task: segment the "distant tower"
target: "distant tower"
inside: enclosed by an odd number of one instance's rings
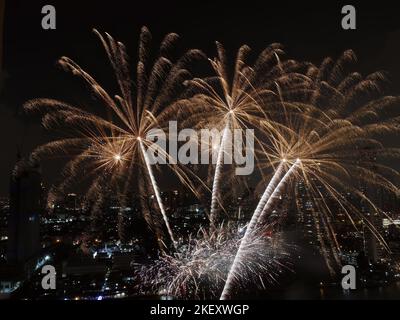
[[[31,159],[27,160],[19,159],[15,167],[11,177],[10,188],[10,204],[8,252],[7,259],[9,264],[23,264],[37,255],[40,249],[40,236],[39,232],[40,226],[40,215],[42,208],[42,189],[40,168],[37,161]]]
[[[380,262],[378,261],[385,256],[385,251],[383,246],[371,230],[363,223],[363,232],[364,250],[368,259],[372,263]],[[366,201],[362,200],[361,203],[361,210],[378,234],[383,234],[383,218],[376,209]],[[366,161],[370,164],[368,169],[375,173],[379,173],[377,162],[378,153],[370,147],[364,147],[359,150],[359,156],[362,161]],[[384,190],[368,185],[360,185],[360,188],[378,208],[383,208],[383,196]]]

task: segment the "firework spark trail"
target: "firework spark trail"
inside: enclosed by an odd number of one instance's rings
[[[282,162],[278,168],[267,187],[257,207],[247,228],[244,236],[241,241],[237,252],[226,280],[224,288],[220,297],[220,300],[226,300],[230,298],[233,285],[235,278],[238,273],[239,266],[244,263],[242,261],[245,257],[246,252],[244,248],[248,245],[249,240],[257,223],[261,220],[262,216],[270,206],[274,199],[281,191],[294,171],[300,165],[300,161],[298,158],[295,162],[285,174],[281,180],[278,179],[283,170]]]
[[[258,221],[260,215],[264,210],[264,208],[267,202],[270,198],[272,193],[279,182],[283,174],[284,170],[284,164],[281,162],[278,167],[276,171],[271,179],[260,200],[254,212],[250,222],[247,227],[246,232],[247,233],[252,233],[254,228],[256,225]]]
[[[160,191],[155,178],[153,172],[148,156],[144,147],[143,143],[140,138],[138,138],[140,147],[147,169],[151,182],[157,201],[160,210],[164,220],[167,230],[175,248],[176,250],[177,245],[171,228],[169,222],[168,218],[166,214],[165,210],[160,193]]]
[[[229,125],[229,119],[225,126],[221,140],[218,150],[218,154],[217,159],[214,175],[212,190],[211,202],[210,215],[210,228],[215,228],[215,219],[216,213],[218,209],[220,201],[219,198],[220,192],[220,188],[221,172],[223,167],[226,142],[228,137]]]
[[[274,203],[275,198],[281,193],[282,189],[286,184],[289,179],[295,171],[296,168],[300,166],[301,162],[301,160],[300,159],[296,159],[295,163],[294,163],[279,182],[272,194],[269,198],[259,216],[258,215],[257,223],[262,223],[265,215],[271,208]]]

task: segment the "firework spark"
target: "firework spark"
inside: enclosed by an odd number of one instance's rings
[[[150,266],[142,266],[139,271],[141,291],[148,291],[171,295],[177,298],[188,299],[194,298],[201,299],[218,297],[231,264],[235,256],[241,235],[240,228],[220,225],[211,233],[201,228],[197,235],[189,239],[188,243],[184,245],[173,255],[164,255]],[[270,234],[264,229],[253,234],[250,242],[242,248],[248,258],[247,262],[242,264],[234,275],[235,280],[237,280],[238,288],[245,292],[246,287],[253,285],[265,289],[267,285],[276,284],[281,273],[290,270],[290,246],[286,244],[278,233]]]

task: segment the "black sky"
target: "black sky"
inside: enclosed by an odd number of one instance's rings
[[[21,114],[21,104],[30,98],[41,97],[59,98],[72,103],[84,103],[86,98],[82,86],[70,75],[66,74],[55,65],[58,58],[64,55],[71,57],[103,83],[112,88],[113,76],[98,40],[91,31],[93,27],[110,33],[119,40],[125,43],[132,60],[135,59],[137,39],[141,26],[146,25],[152,31],[155,44],[168,32],[180,33],[182,45],[186,48],[200,48],[210,56],[214,56],[214,40],[221,41],[231,53],[245,42],[257,52],[273,41],[283,43],[289,56],[298,59],[303,59],[318,63],[326,56],[337,56],[345,49],[354,49],[359,57],[358,70],[363,73],[379,70],[388,70],[392,93],[400,93],[400,22],[394,1],[381,1],[372,3],[349,1],[254,1],[141,1],[115,0],[111,1],[89,0],[46,0],[6,0],[5,37],[4,43],[6,80],[1,97],[0,126],[0,136],[2,140],[2,152],[0,160],[0,195],[7,195],[9,175],[15,161],[18,145],[25,155],[40,143],[49,140],[49,133],[40,128],[39,119],[28,119]],[[357,31],[346,31],[341,29],[341,7],[345,4],[354,4],[357,10]],[[41,8],[46,4],[55,5],[57,12],[57,29],[48,31],[41,29]],[[50,181],[52,175],[56,174],[56,166],[48,165],[43,175]]]

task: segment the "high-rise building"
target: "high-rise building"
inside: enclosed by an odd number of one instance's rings
[[[41,261],[40,252],[40,215],[42,207],[42,189],[40,168],[37,162],[32,159],[28,160],[20,160],[17,163],[12,174],[10,184],[10,190],[8,228],[7,263],[0,268],[0,299],[9,297],[20,288],[23,282],[30,277],[46,260]]]
[[[19,160],[15,167],[11,178],[10,189],[10,211],[8,227],[8,250],[7,259],[9,264],[23,264],[37,255],[40,249],[40,213],[42,209],[42,189],[40,168],[37,161],[31,160]]]
[[[378,188],[367,185],[361,185],[360,190],[368,197],[369,201],[361,200],[361,210],[365,217],[363,232],[365,253],[370,262],[375,263],[386,256],[386,251],[382,243],[377,239],[377,234],[383,235],[383,217],[380,212],[378,212],[377,208],[383,209],[384,205],[383,196],[385,195],[386,191],[381,188]],[[377,152],[368,147],[359,149],[360,159],[370,164],[368,169],[373,172],[379,174],[379,170],[377,164]],[[375,205],[374,206],[370,204],[371,202]],[[364,181],[361,178],[360,181]]]

